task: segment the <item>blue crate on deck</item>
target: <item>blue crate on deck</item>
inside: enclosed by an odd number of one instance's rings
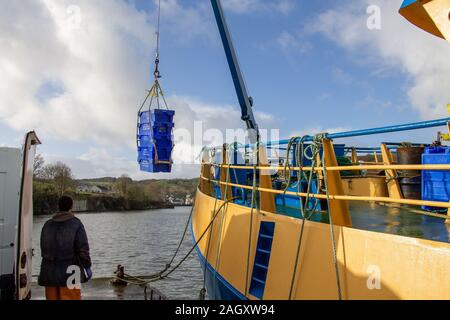
[[[422,200],[445,202],[449,202],[450,198],[450,172],[442,170],[424,170],[422,173]],[[430,147],[426,148],[424,153],[422,156],[422,164],[450,164],[450,148],[446,147],[438,146],[436,147]],[[445,212],[447,209],[424,206],[422,208],[429,211],[438,211]]]

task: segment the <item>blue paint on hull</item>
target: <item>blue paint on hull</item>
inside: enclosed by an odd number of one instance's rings
[[[197,245],[195,248],[197,252],[202,269],[205,274],[206,282],[206,287],[209,299],[214,300],[248,300],[240,291],[235,288],[218,273],[206,260]],[[195,238],[192,229],[192,221],[191,223],[191,229],[192,237],[195,244],[197,242]]]
[[[415,3],[416,2],[418,1],[416,0],[404,0],[404,1],[401,6],[401,10],[402,9],[410,5]]]

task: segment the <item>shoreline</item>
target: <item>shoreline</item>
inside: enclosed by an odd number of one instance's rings
[[[192,205],[169,205],[165,206],[152,207],[141,209],[137,209],[131,210],[133,209],[125,210],[100,210],[78,211],[73,211],[74,214],[91,214],[112,213],[121,213],[136,212],[149,211],[167,209],[174,209],[180,207],[192,207]],[[52,213],[46,213],[42,214],[40,213],[36,213],[32,216],[36,217],[41,216],[50,216],[54,214]]]

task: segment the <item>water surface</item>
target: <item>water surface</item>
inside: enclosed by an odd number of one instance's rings
[[[97,278],[112,277],[117,265],[121,264],[125,266],[127,273],[134,275],[146,275],[158,272],[169,262],[178,245],[190,212],[191,207],[179,207],[174,209],[154,210],[149,211],[116,213],[112,212],[92,214],[79,214],[75,215],[84,223],[90,243],[94,277]],[[195,250],[181,268],[171,275],[168,279],[152,284],[156,288],[171,299],[197,299],[203,284],[203,275]],[[35,252],[33,263],[33,274],[38,275],[41,261],[39,242],[40,234],[43,225],[51,216],[39,216],[34,218],[34,228],[33,237]],[[180,251],[179,257],[183,257],[193,246],[191,231],[189,227],[187,237]]]

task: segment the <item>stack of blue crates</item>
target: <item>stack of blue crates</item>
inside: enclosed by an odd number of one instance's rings
[[[166,173],[171,172],[172,166],[170,162],[173,148],[173,137],[174,119],[175,111],[156,109],[139,113],[138,134],[138,163],[139,161],[141,171],[155,173],[161,172]]]
[[[422,174],[422,200],[445,202],[449,202],[450,198],[450,171],[438,170],[424,170]],[[437,146],[435,147],[430,147],[426,148],[424,153],[422,156],[422,164],[450,164],[450,147]],[[429,211],[445,211],[447,209],[423,206],[422,209]]]

